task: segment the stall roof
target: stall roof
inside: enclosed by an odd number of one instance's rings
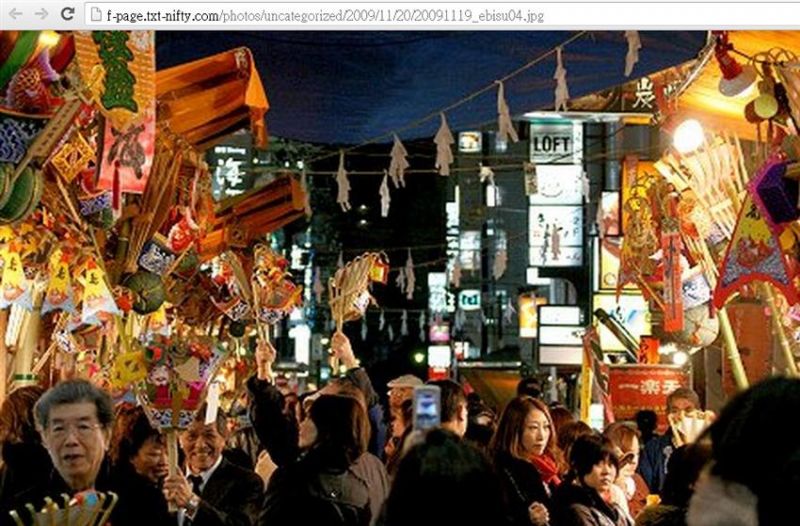
[[[423,125],[404,130],[409,125],[481,89],[575,36],[577,32],[498,32],[492,31],[470,32],[433,31],[427,32],[157,32],[157,68],[163,69],[240,46],[251,48],[271,104],[267,122],[271,135],[323,144],[357,144],[398,129],[402,139],[432,136],[440,122],[432,118]],[[622,31],[584,33],[563,49],[570,94],[574,98],[623,83],[627,42]],[[705,42],[706,32],[642,32],[640,58],[632,77],[645,75],[694,58]],[[513,115],[553,107],[555,58],[553,54],[506,82],[505,93]],[[452,130],[475,128],[496,118],[496,90],[491,90],[446,113]]]

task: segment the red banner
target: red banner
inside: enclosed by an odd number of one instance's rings
[[[666,396],[679,387],[689,387],[690,381],[688,370],[672,365],[624,365],[620,366],[610,366],[609,383],[609,390],[614,409],[616,420],[634,420],[636,413],[641,410],[654,410],[658,416],[658,426],[659,432],[665,431],[668,425],[666,417]]]

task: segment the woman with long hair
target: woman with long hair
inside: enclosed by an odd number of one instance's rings
[[[556,444],[556,437],[547,406],[537,399],[527,396],[518,396],[510,401],[503,410],[494,436],[490,444],[489,449],[502,482],[508,505],[509,519],[514,525],[525,526],[535,525],[542,526],[549,523],[551,493],[561,483],[559,478],[561,455]]]
[[[258,522],[260,526],[287,524],[318,524],[350,526],[367,526],[375,523],[388,491],[388,481],[385,469],[378,458],[366,452],[369,439],[369,422],[363,402],[351,396],[324,394],[314,400],[309,409],[307,417],[300,425],[299,438],[300,457],[293,463],[278,467],[269,480],[263,508]]]
[[[632,520],[615,504],[607,502],[605,497],[610,491],[619,471],[619,461],[613,446],[609,441],[601,436],[595,434],[579,436],[570,448],[570,471],[564,482],[555,492],[552,505],[555,521],[558,526],[633,526]]]

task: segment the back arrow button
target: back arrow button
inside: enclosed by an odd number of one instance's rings
[[[13,8],[9,13],[9,15],[11,18],[16,20],[16,18],[22,14],[22,13],[15,8]]]

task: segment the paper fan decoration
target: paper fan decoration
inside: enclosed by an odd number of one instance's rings
[[[163,431],[186,429],[192,421],[196,412],[205,400],[206,390],[228,352],[211,338],[193,336],[188,338],[174,339],[159,337],[155,339],[142,351],[147,373],[147,377],[136,385],[138,399],[153,426]]]

